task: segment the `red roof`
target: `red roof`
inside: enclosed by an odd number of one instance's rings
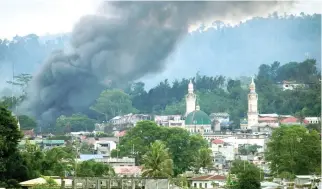
[[[34,129],[30,129],[32,130],[24,130],[23,132],[24,136],[34,136]]]
[[[273,117],[260,117],[259,116],[258,121],[278,121],[278,119]]]
[[[281,120],[281,123],[299,123],[300,122],[299,119],[298,119],[295,117],[288,117],[286,118]],[[303,120],[303,123],[307,124],[309,122],[307,120]]]
[[[214,144],[224,144],[224,141],[219,139],[215,139],[211,142]]]
[[[118,137],[122,137],[126,134],[126,130],[119,132],[114,136]]]
[[[202,176],[191,178],[191,180],[195,180],[197,181],[204,180],[208,180],[212,181],[217,180],[226,180],[226,177],[221,175],[205,175],[207,176]]]
[[[124,175],[128,175],[139,174],[141,173],[142,167],[140,166],[115,166],[113,167],[114,169],[116,174]]]

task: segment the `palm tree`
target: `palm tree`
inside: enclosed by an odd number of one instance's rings
[[[143,171],[142,176],[147,177],[151,177],[155,178],[160,177],[171,177],[173,174],[173,162],[168,152],[168,150],[164,144],[160,141],[155,141],[151,146],[149,151],[143,156]]]

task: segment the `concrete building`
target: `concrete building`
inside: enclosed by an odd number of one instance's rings
[[[191,186],[194,188],[208,189],[212,189],[216,187],[217,186],[221,187],[225,185],[226,181],[226,177],[221,175],[208,175],[204,176],[194,177],[190,179],[191,183]]]

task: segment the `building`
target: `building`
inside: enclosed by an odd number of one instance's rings
[[[191,183],[191,186],[195,188],[210,189],[216,188],[214,187],[217,186],[224,186],[226,182],[226,177],[221,175],[205,175],[207,176],[203,176],[195,177],[190,179]]]
[[[250,93],[248,95],[248,110],[247,117],[248,115],[247,124],[247,129],[251,129],[251,127],[257,125],[258,123],[258,96],[255,89],[256,89],[254,81],[254,79],[253,77],[250,86],[249,84]]]
[[[283,91],[288,90],[293,90],[297,88],[301,88],[306,86],[305,84],[301,84],[294,81],[284,81],[280,83],[279,82],[280,89],[281,87]]]
[[[210,114],[210,118],[212,122],[213,126],[214,129],[212,129],[216,132],[217,131],[221,131],[221,129],[222,127],[227,128],[230,124],[229,114],[225,112],[217,112],[219,113],[214,113]]]
[[[204,112],[200,110],[200,106],[198,104],[196,107],[196,110],[193,111],[188,114],[185,120],[185,128],[191,133],[199,133],[203,135],[205,133],[209,133],[212,131],[211,128],[211,121],[209,116]]]
[[[185,116],[187,117],[189,113],[193,112],[194,110],[195,112],[196,106],[196,95],[194,94],[194,90],[192,81],[190,80],[189,84],[188,85],[188,94],[186,96],[186,111]]]
[[[235,151],[234,146],[228,143],[226,143],[222,140],[218,139],[216,139],[212,141],[211,145],[211,149],[214,155],[219,152],[224,156],[227,161],[231,161],[235,160]]]
[[[305,117],[305,121],[306,120],[308,124],[317,124],[321,122],[321,117]]]
[[[19,148],[23,148],[27,143],[37,145],[42,149],[45,150],[51,149],[55,147],[61,147],[65,146],[65,141],[63,140],[21,140],[18,145]]]
[[[109,121],[109,124],[116,127],[131,127],[135,126],[137,122],[145,120],[151,120],[151,116],[150,115],[142,114],[133,114],[132,113],[122,116],[117,116],[113,118]]]
[[[110,155],[111,151],[115,149],[116,149],[116,143],[113,141],[95,141],[94,146],[94,150],[95,150],[97,154],[105,154]]]
[[[156,115],[155,117],[154,115],[154,120],[157,124],[161,126],[174,127],[184,127],[184,121],[182,116],[180,115]]]
[[[80,154],[80,157],[78,161],[84,161],[93,160],[97,162],[101,162],[104,163],[109,164],[114,167],[115,166],[126,167],[130,167],[135,166],[135,160],[136,159],[127,157],[119,158],[112,158],[104,154]]]

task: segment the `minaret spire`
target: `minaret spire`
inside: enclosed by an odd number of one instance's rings
[[[248,118],[248,124],[247,129],[251,129],[251,127],[257,125],[258,123],[258,96],[256,92],[256,88],[254,80],[254,78],[253,76],[251,82],[249,86],[250,92],[248,95],[248,114],[247,112]]]
[[[193,80],[190,80],[188,86],[188,94],[186,96],[186,112],[185,116],[186,116],[190,113],[194,111],[195,111],[196,107],[196,95],[194,93],[194,87],[192,81]]]

